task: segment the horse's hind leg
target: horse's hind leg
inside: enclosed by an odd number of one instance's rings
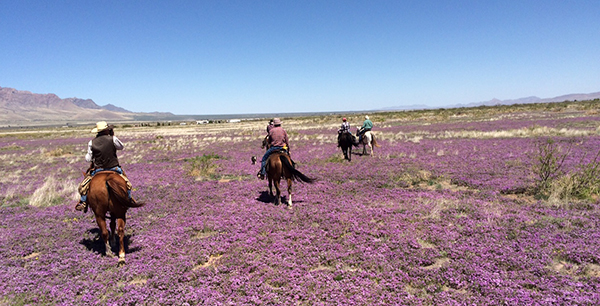
[[[110,232],[109,236],[110,240],[109,241],[111,245],[112,246],[116,245],[116,239],[115,235],[116,231],[116,219],[111,213],[110,220]]]
[[[287,182],[288,196],[288,208],[291,208],[292,206],[292,180],[291,178],[287,178]]]
[[[118,264],[120,265],[125,264],[125,257],[124,236],[126,220],[124,215],[123,218],[118,218],[117,221],[117,234],[119,238],[119,259]]]
[[[105,217],[102,215],[96,215],[96,221],[101,233],[100,234],[102,239],[105,244],[105,255],[110,256],[108,257],[113,257],[114,255],[112,252],[109,242],[109,235],[106,223]]]
[[[274,196],[272,188],[273,182],[274,181],[270,178],[268,178],[268,180],[269,194],[272,198],[273,194]]]
[[[276,191],[275,200],[274,204],[277,205],[279,205],[281,202],[281,197],[280,184],[280,180],[275,178],[274,183]]]

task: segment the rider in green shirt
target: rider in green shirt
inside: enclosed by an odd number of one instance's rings
[[[362,126],[358,132],[359,140],[359,144],[362,140],[362,136],[363,136],[365,132],[370,131],[373,127],[373,122],[370,120],[368,115],[365,116],[365,121],[364,121]]]

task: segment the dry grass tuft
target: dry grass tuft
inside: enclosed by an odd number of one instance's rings
[[[34,192],[29,200],[30,205],[38,207],[45,207],[62,204],[66,200],[76,200],[78,197],[77,189],[78,185],[76,181],[59,181],[53,176],[48,176],[45,180],[43,185],[34,191]]]

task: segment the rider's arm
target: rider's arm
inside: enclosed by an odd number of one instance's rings
[[[289,152],[290,145],[289,147],[289,142],[287,132],[284,131],[284,141],[288,149]]]
[[[113,141],[114,145],[117,150],[122,150],[124,147],[123,143],[115,136],[113,136]]]
[[[87,152],[85,158],[85,159],[87,162],[91,162],[92,160],[92,141],[90,140],[88,144]]]

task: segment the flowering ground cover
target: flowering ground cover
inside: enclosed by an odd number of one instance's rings
[[[599,119],[593,112],[510,114],[481,118],[458,115],[441,121],[411,120],[380,117],[374,121],[379,144],[373,157],[356,155],[350,163],[345,161],[335,143],[338,119],[302,118],[283,121],[291,137],[291,154],[301,172],[318,180],[313,184],[294,183],[294,207],[274,206],[266,192],[267,183],[254,177],[259,167],[250,163],[250,156],[260,156],[264,122],[178,127],[130,127],[114,131],[127,147],[118,155],[134,186],[133,196],[147,203],[145,207],[129,210],[126,231],[127,264],[118,268],[116,259],[104,256],[96,225],[91,217],[73,209],[77,199],[76,187],[87,164],[83,161],[86,145],[91,136],[86,129],[28,133],[6,132],[0,135],[0,305],[598,305],[600,301],[600,210],[597,201],[569,202],[556,205],[516,191],[532,185],[536,179],[531,167],[535,162],[536,142],[549,137],[573,149],[565,162],[566,169],[574,169],[583,161],[589,161],[600,148]]]

